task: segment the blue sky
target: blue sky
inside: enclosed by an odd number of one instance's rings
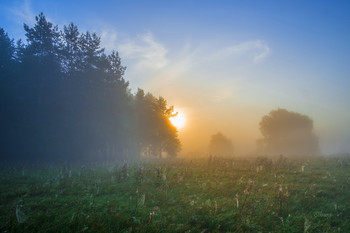
[[[60,27],[71,22],[77,24],[81,31],[87,30],[96,32],[102,36],[102,42],[107,51],[118,50],[124,63],[128,68],[125,76],[134,92],[138,86],[157,95],[162,95],[187,116],[187,125],[180,134],[185,150],[197,150],[207,143],[211,134],[220,131],[230,136],[236,144],[237,151],[248,152],[252,148],[259,137],[258,124],[262,116],[279,107],[309,115],[314,120],[315,132],[320,136],[321,148],[324,153],[333,153],[350,151],[350,29],[350,3],[343,1],[158,1],[103,1],[1,0],[0,5],[0,24],[12,38],[24,38],[23,22],[33,25],[34,16],[43,11],[49,20]],[[193,137],[198,131],[201,136]]]

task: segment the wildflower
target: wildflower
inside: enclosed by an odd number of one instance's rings
[[[263,169],[263,165],[260,165],[256,167],[256,169],[258,173],[262,171]]]
[[[249,195],[249,190],[247,189],[244,190],[244,195]]]
[[[75,215],[75,213],[73,213],[71,218],[70,222],[73,222]]]
[[[283,193],[283,188],[282,184],[278,183],[275,183],[274,186],[275,191],[276,195],[278,198],[282,197]]]
[[[305,217],[304,228],[304,233],[308,232],[308,230],[311,226],[311,222],[306,218]]]
[[[205,203],[208,207],[211,207],[211,200],[209,199],[207,199]]]
[[[290,195],[289,190],[287,188],[286,191],[284,194],[284,196],[288,198]]]
[[[285,225],[284,222],[283,217],[280,217],[280,219],[283,227]]]
[[[138,206],[143,206],[145,202],[145,194],[144,194],[139,198],[138,202]]]
[[[16,216],[18,223],[24,223],[27,219],[27,217],[22,210],[21,210],[23,206],[21,202],[20,204],[16,206]]]
[[[124,162],[124,163],[121,170],[121,179],[123,179],[123,180],[127,178],[129,176],[128,171],[128,166],[126,162]]]
[[[237,208],[239,207],[239,196],[237,192],[235,196]]]
[[[155,215],[155,211],[153,211],[149,213],[149,223],[152,222],[153,218]]]
[[[254,185],[255,182],[249,179],[247,185],[246,189],[244,191],[244,195],[248,195],[250,191],[251,190],[253,185]]]

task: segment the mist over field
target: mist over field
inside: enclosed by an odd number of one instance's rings
[[[350,232],[350,168],[350,98],[349,85],[350,23],[349,4],[344,2],[252,2],[248,4],[228,1],[111,2],[79,1],[3,0],[0,4],[0,232]]]

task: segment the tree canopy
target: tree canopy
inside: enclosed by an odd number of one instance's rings
[[[313,131],[313,121],[308,116],[285,110],[287,109],[278,109],[276,110],[272,110],[269,114],[264,116],[260,122],[260,131],[263,137],[262,139],[258,140],[258,145],[261,152],[274,154],[297,155],[301,156],[306,155],[315,155],[319,154],[318,138]]]
[[[212,155],[216,156],[229,157],[233,155],[234,150],[232,142],[229,138],[222,134],[222,133],[219,132],[213,135],[212,134],[209,144],[209,153]]]
[[[165,153],[169,156],[175,156],[180,149],[180,143],[176,129],[168,121],[173,109],[162,96],[157,98],[150,93],[146,94],[140,89],[136,94],[132,94],[129,88],[129,84],[124,78],[126,67],[122,65],[121,58],[116,50],[107,55],[101,45],[101,39],[97,34],[88,32],[81,33],[76,25],[72,23],[63,27],[63,31],[46,19],[45,15],[41,13],[35,18],[37,23],[32,27],[24,24],[26,42],[19,41],[15,44],[13,39],[10,39],[4,29],[0,28],[0,106],[2,110],[0,117],[2,124],[1,139],[0,145],[4,153],[0,154],[2,160],[13,161],[94,161],[105,162],[119,160],[138,159],[142,153],[151,156],[159,156]]]

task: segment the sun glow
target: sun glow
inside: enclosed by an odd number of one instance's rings
[[[174,116],[169,118],[171,123],[178,129],[180,129],[184,127],[185,123],[185,116],[180,112],[175,112],[172,114],[176,114]]]

